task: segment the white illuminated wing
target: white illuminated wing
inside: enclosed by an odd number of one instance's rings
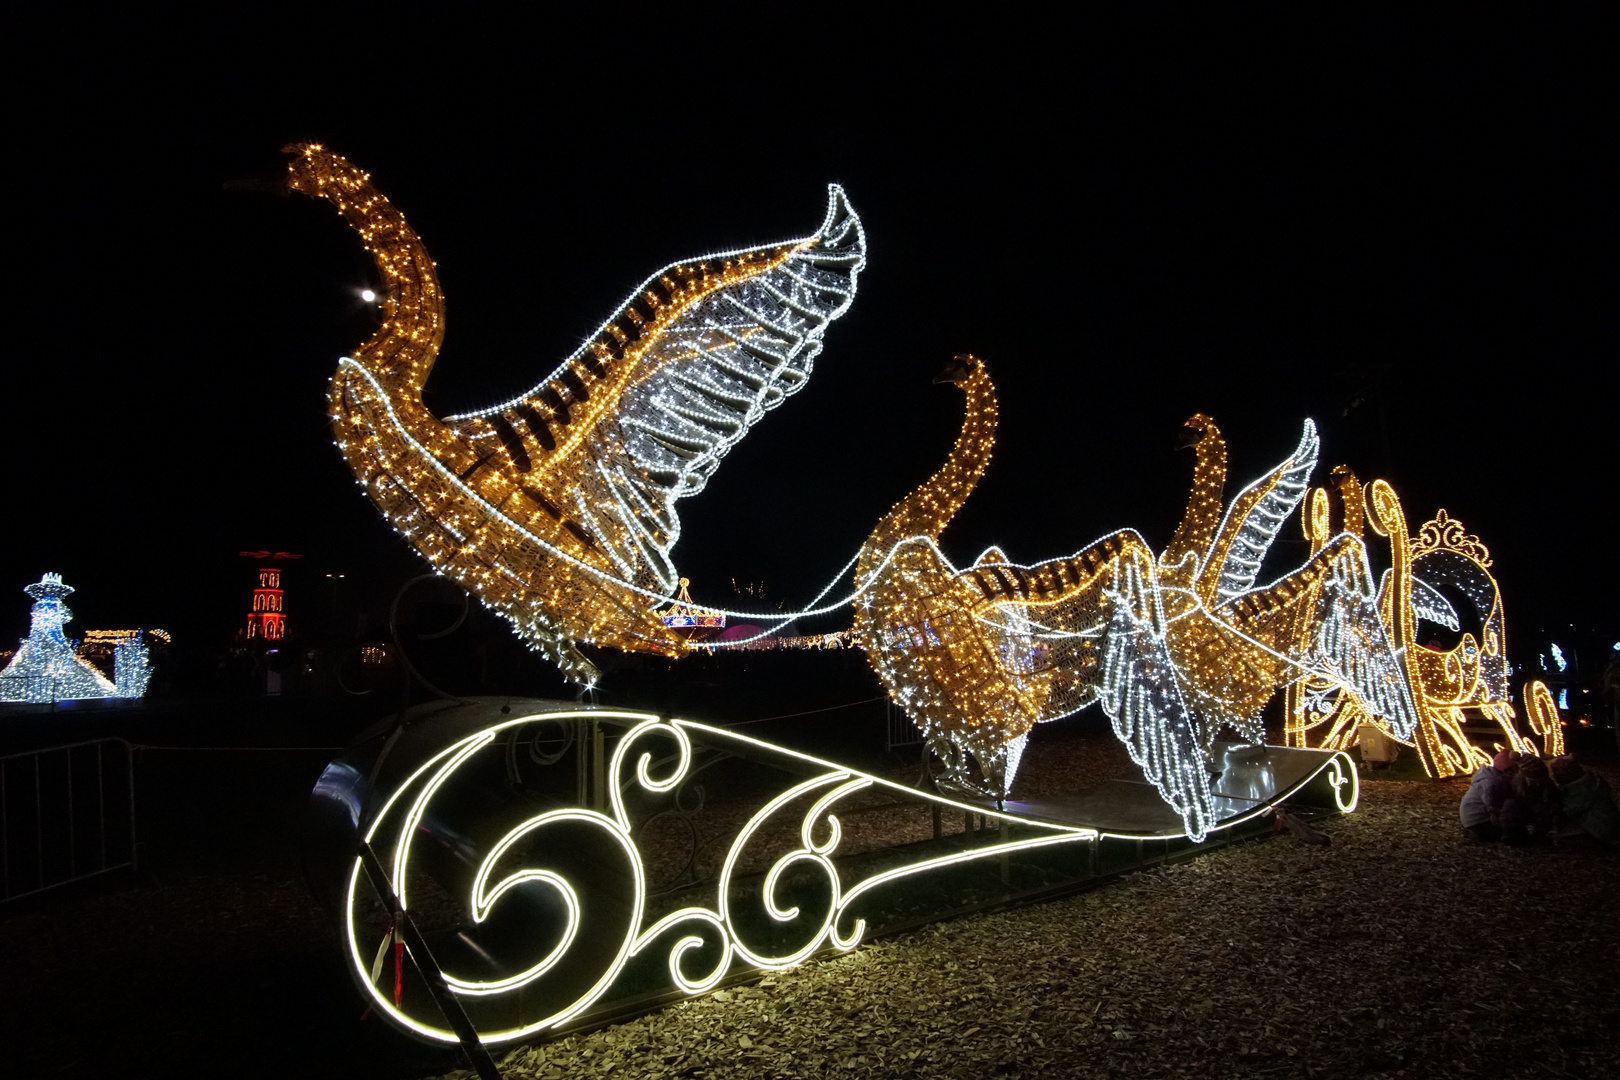
[[[1417,617],[1441,625],[1454,632],[1458,631],[1460,627],[1459,617],[1452,604],[1435,588],[1414,574],[1411,579],[1411,591],[1413,612]]]
[[[1341,537],[1342,549],[1334,559],[1320,592],[1307,663],[1314,673],[1334,681],[1354,695],[1367,713],[1382,720],[1399,739],[1412,739],[1419,719],[1410,693],[1402,660],[1390,640],[1379,611],[1364,546],[1349,537]]]
[[[1232,503],[1205,560],[1206,574],[1219,570],[1219,576],[1214,595],[1214,603],[1219,606],[1251,590],[1263,559],[1282,525],[1295,511],[1308,488],[1309,477],[1317,462],[1319,441],[1314,423],[1307,418],[1300,442],[1293,454],[1266,476],[1247,487]]]
[[[649,490],[680,498],[699,493],[720,459],[761,417],[803,386],[821,349],[823,329],[847,309],[855,294],[857,276],[866,259],[862,226],[840,187],[832,185],[823,226],[779,266],[717,293],[685,314],[665,331],[658,350],[664,355],[654,372],[627,391],[618,419],[622,442],[600,433],[593,448],[600,459],[621,455],[626,465],[650,481]]]
[[[605,547],[625,578],[673,589],[674,573],[667,556],[680,534],[675,500],[700,492],[721,459],[761,417],[803,386],[822,347],[823,330],[850,307],[866,254],[863,228],[840,186],[830,185],[825,221],[813,235],[798,240],[672,264],[648,279],[587,343],[536,388],[501,406],[452,418],[450,422],[494,451],[503,445],[522,485],[525,473],[550,455],[571,455],[568,469],[576,484],[563,495],[569,505],[540,504],[554,516],[573,523]],[[593,394],[618,395],[611,408],[588,408]],[[583,415],[597,418],[583,439],[571,439]]]
[[[1164,633],[1164,620],[1151,562],[1131,557],[1118,564],[1115,588],[1109,594],[1114,606],[1103,650],[1101,702],[1117,736],[1167,804],[1182,817],[1189,839],[1200,843],[1217,819],[1209,782],[1207,740],[1181,694]]]

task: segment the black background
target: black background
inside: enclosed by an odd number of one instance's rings
[[[280,176],[283,144],[317,139],[369,170],[439,260],[449,329],[427,400],[441,414],[489,404],[528,388],[587,337],[636,283],[675,258],[808,234],[822,218],[826,182],[844,183],[868,231],[869,259],[853,309],[830,328],[811,383],[741,442],[703,494],[684,503],[676,561],[701,601],[768,608],[807,602],[851,556],[880,514],[939,465],[960,422],[960,393],[929,381],[951,355],[971,349],[989,360],[1002,401],[996,461],[943,542],[959,563],[997,542],[1018,562],[1052,558],[1126,525],[1162,546],[1182,511],[1192,457],[1174,449],[1181,421],[1197,410],[1215,416],[1229,442],[1232,492],[1291,451],[1306,416],[1320,425],[1323,461],[1393,482],[1414,527],[1443,505],[1491,547],[1505,596],[1510,647],[1556,632],[1615,639],[1614,257],[1619,205],[1607,25],[1577,5],[1539,22],[1472,9],[1445,23],[1253,6],[1240,18],[1170,7],[1129,24],[1036,20],[865,26],[820,7],[784,8],[771,22],[604,14],[592,24],[445,16],[440,8],[352,7],[339,14],[282,7],[226,19],[168,7],[118,15],[68,6],[6,15],[8,279],[0,451],[7,478],[0,546],[0,639],[27,632],[25,585],[50,569],[75,586],[76,629],[141,625],[223,645],[245,613],[252,566],[239,549],[294,550],[292,618],[380,609],[403,579],[426,568],[357,490],[326,429],[323,391],[336,362],[375,326],[357,291],[376,281],[358,240],[323,203],[224,191],[227,179]],[[1305,554],[1293,528],[1273,551],[1278,570]]]

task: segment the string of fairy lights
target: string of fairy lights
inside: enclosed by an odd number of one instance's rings
[[[1543,708],[1544,685],[1529,682],[1523,693],[1527,724],[1541,746],[1519,731],[1512,699],[1503,607],[1488,548],[1443,509],[1410,536],[1399,499],[1386,481],[1375,481],[1363,489],[1351,471],[1340,465],[1332,475],[1347,527],[1360,535],[1365,505],[1374,509],[1369,524],[1391,544],[1391,567],[1380,594],[1379,617],[1391,639],[1400,643],[1404,681],[1412,695],[1418,719],[1413,731],[1397,731],[1322,680],[1307,678],[1289,690],[1285,712],[1285,739],[1289,745],[1338,750],[1357,744],[1363,724],[1415,749],[1426,772],[1436,778],[1465,773],[1490,762],[1493,752],[1501,748],[1553,756],[1563,752],[1562,727],[1556,712]],[[1418,641],[1418,620],[1425,620],[1459,635],[1455,645],[1443,649],[1436,640]],[[1482,746],[1467,730],[1476,718],[1500,736]],[[1469,630],[1447,594],[1467,599],[1478,635]],[[1323,505],[1325,523],[1331,496],[1319,488],[1313,497]],[[1307,524],[1307,536],[1316,546],[1326,530]]]
[[[364,489],[392,524],[436,567],[511,621],[520,635],[577,682],[594,682],[596,670],[574,646],[576,641],[678,657],[690,648],[686,637],[662,621],[658,608],[674,599],[678,576],[668,556],[680,534],[675,502],[700,490],[720,460],[761,417],[803,386],[821,349],[823,331],[851,304],[866,255],[862,225],[839,187],[831,187],[823,225],[808,238],[672,263],[642,283],[588,341],[528,393],[489,409],[440,420],[423,405],[422,390],[443,341],[444,301],[433,264],[419,238],[363,171],[316,143],[290,147],[290,189],[330,202],[358,233],[382,275],[380,329],[339,366],[328,393],[335,440]]]
[[[1099,701],[1131,754],[1197,840],[1218,820],[1212,749],[1220,732],[1259,742],[1263,706],[1282,689],[1290,745],[1343,749],[1368,722],[1414,747],[1430,773],[1445,776],[1485,757],[1464,734],[1464,710],[1484,711],[1519,749],[1531,745],[1514,731],[1499,598],[1483,547],[1443,513],[1409,539],[1398,499],[1383,480],[1364,487],[1341,465],[1324,488],[1309,487],[1320,445],[1309,420],[1294,453],[1227,502],[1225,441],[1211,418],[1197,414],[1184,428],[1197,457],[1183,519],[1162,553],[1129,528],[1101,538],[1076,553],[1023,567],[992,547],[963,569],[942,555],[937,540],[982,477],[992,452],[998,414],[993,383],[978,357],[958,356],[942,377],[967,395],[962,428],[944,466],[881,518],[853,560],[854,588],[830,601],[836,578],[804,610],[763,614],[693,605],[669,555],[681,532],[676,502],[701,490],[721,460],[764,415],[806,384],[827,327],[850,307],[865,260],[865,233],[841,188],[831,186],[823,224],[808,238],[674,262],[639,285],[596,333],[527,393],[488,408],[439,419],[421,401],[444,331],[444,296],[423,243],[365,173],[317,143],[290,147],[289,187],[329,202],[359,234],[382,274],[382,326],[339,365],[328,392],[334,438],[367,495],[424,557],[498,613],[570,679],[590,686],[598,674],[575,643],[677,657],[695,648],[752,647],[793,620],[854,605],[850,642],[862,645],[878,678],[945,763],[945,787],[1002,800],[1010,793],[1031,728]],[[1442,655],[1415,643],[1416,619],[1458,628],[1448,593],[1470,597],[1485,630]],[[1278,580],[1260,586],[1256,578],[1284,523],[1300,510],[1311,558]],[[759,633],[728,642],[694,640],[694,626],[718,627],[730,615],[758,624]],[[1366,525],[1389,540],[1395,567],[1380,585],[1368,563]]]
[[[979,359],[965,356],[946,375],[967,394],[963,425],[945,465],[881,519],[858,555],[855,627],[881,683],[914,720],[945,765],[943,785],[977,795],[1004,800],[1011,790],[1031,727],[1099,701],[1137,764],[1198,841],[1218,822],[1218,795],[1210,783],[1216,734],[1230,730],[1249,743],[1262,740],[1260,712],[1276,691],[1310,675],[1348,695],[1399,732],[1410,734],[1417,720],[1396,653],[1380,621],[1373,577],[1361,541],[1337,536],[1299,569],[1262,588],[1254,585],[1263,558],[1305,494],[1320,442],[1308,421],[1295,453],[1223,507],[1225,444],[1213,421],[1199,414],[1187,422],[1198,456],[1186,513],[1167,550],[1157,556],[1138,533],[1124,529],[1066,557],[1027,567],[1010,564],[999,549],[988,549],[970,568],[958,569],[939,551],[936,540],[982,476],[993,447],[997,403],[989,375]]]

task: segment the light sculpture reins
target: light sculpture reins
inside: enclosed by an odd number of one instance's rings
[[[329,387],[329,407],[335,438],[356,477],[382,512],[432,564],[512,621],[519,634],[577,682],[594,681],[595,669],[573,646],[576,641],[677,657],[690,647],[685,637],[662,620],[659,610],[674,598],[678,577],[668,554],[680,535],[676,501],[700,491],[722,457],[761,417],[806,383],[827,325],[849,308],[865,257],[864,233],[841,188],[832,185],[822,227],[805,239],[677,261],[644,281],[585,344],[529,392],[495,407],[441,419],[425,408],[421,394],[444,337],[444,301],[433,263],[418,236],[360,169],[318,144],[291,146],[290,188],[330,202],[360,235],[383,277],[381,328],[341,363]]]

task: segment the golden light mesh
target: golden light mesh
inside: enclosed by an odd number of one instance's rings
[[[493,409],[441,420],[423,406],[422,391],[444,337],[444,298],[432,262],[420,239],[364,172],[317,144],[290,146],[290,188],[331,203],[358,233],[382,276],[380,329],[340,365],[328,389],[335,441],[372,501],[436,568],[476,594],[572,679],[590,683],[596,671],[572,646],[578,641],[674,657],[689,649],[685,635],[666,625],[658,610],[674,597],[677,576],[667,556],[679,533],[674,500],[699,491],[718,460],[748,428],[807,379],[825,325],[847,309],[864,256],[864,236],[840,189],[830,188],[828,216],[820,232],[804,240],[675,263],[644,283],[590,341],[530,393]]]
[[[1288,745],[1341,750],[1356,745],[1361,724],[1373,724],[1388,736],[1414,748],[1426,772],[1435,778],[1465,773],[1490,762],[1494,750],[1504,745],[1519,752],[1536,752],[1537,746],[1517,730],[1508,681],[1503,605],[1487,548],[1443,509],[1410,536],[1399,499],[1387,481],[1375,480],[1363,490],[1351,471],[1340,465],[1332,473],[1344,514],[1344,529],[1360,535],[1364,505],[1372,507],[1367,522],[1390,543],[1391,569],[1380,593],[1379,612],[1391,639],[1401,651],[1405,676],[1418,710],[1419,724],[1412,737],[1402,738],[1379,718],[1368,716],[1356,701],[1308,678],[1290,689],[1287,700],[1285,737]],[[1454,617],[1437,609],[1448,602],[1439,594],[1439,584],[1468,597],[1481,624],[1480,637],[1465,631],[1454,647],[1442,650],[1418,639],[1418,619],[1432,612],[1436,620]],[[1536,696],[1533,683],[1525,691],[1528,720],[1546,755],[1562,753],[1562,732],[1556,709]],[[1328,537],[1328,492],[1317,488],[1312,500],[1322,511],[1307,522],[1307,535],[1317,547]]]

